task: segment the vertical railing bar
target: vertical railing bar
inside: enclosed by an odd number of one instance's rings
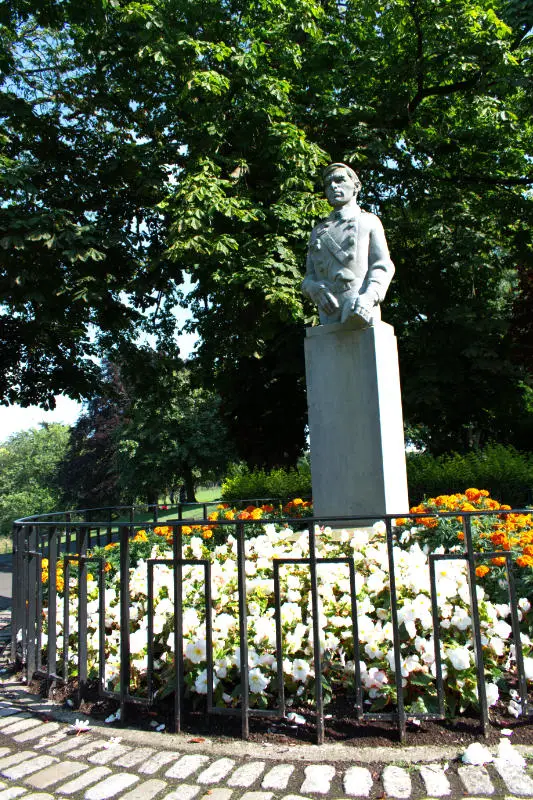
[[[23,604],[21,617],[22,621],[21,645],[22,651],[22,663],[26,668],[27,664],[28,646],[29,624],[30,583],[29,580],[30,558],[29,554],[30,546],[31,526],[27,525],[24,543],[22,578],[22,600]]]
[[[104,560],[100,558],[98,562],[99,578],[98,576],[99,590],[99,638],[98,636],[99,664],[98,670],[99,678],[99,695],[101,695],[105,689],[105,613],[106,609],[105,604],[105,567]]]
[[[277,676],[278,698],[278,705],[280,714],[284,717],[286,713],[284,685],[282,640],[281,605],[280,574],[280,564],[278,560],[274,558],[273,563],[274,591],[275,603],[274,615],[275,615],[276,641],[276,654]]]
[[[77,698],[79,706],[84,698],[87,686],[88,668],[87,662],[88,658],[87,635],[88,618],[87,611],[87,570],[86,557],[88,542],[90,535],[90,527],[86,526],[80,526],[77,531],[76,544],[77,552],[79,557],[78,564],[78,674],[78,687]]]
[[[348,561],[350,585],[352,625],[352,630],[354,650],[354,674],[356,693],[356,718],[361,718],[364,712],[361,673],[359,653],[358,620],[355,572],[355,564],[353,558],[349,558]]]
[[[478,696],[480,707],[482,732],[484,737],[488,736],[489,721],[485,682],[479,611],[476,586],[475,559],[473,548],[471,524],[471,516],[463,514],[463,525],[465,552],[467,564],[467,572],[470,595],[471,612],[473,635],[474,653],[476,669]]]
[[[120,620],[121,628],[120,651],[121,656],[120,673],[120,719],[123,726],[126,722],[126,714],[127,697],[129,693],[130,673],[130,609],[129,586],[129,535],[133,530],[134,508],[132,507],[130,517],[132,524],[130,528],[122,523],[119,527],[120,541]]]
[[[106,544],[111,544],[112,542],[112,524],[113,518],[112,514],[113,510],[114,509],[110,508],[109,513],[109,520],[107,530],[106,540]]]
[[[153,632],[154,604],[154,578],[153,576],[155,565],[152,560],[148,559],[147,564],[147,695],[149,704],[152,704],[154,699],[153,692],[153,680],[154,662],[153,641],[154,637]]]
[[[23,547],[25,526],[13,525],[13,556],[12,565],[13,605],[12,620],[11,643],[11,660],[14,664],[17,660],[17,641],[19,629],[22,632],[22,607],[23,593],[21,590],[22,583]]]
[[[433,554],[429,554],[430,589],[432,612],[434,644],[436,680],[439,712],[444,718],[445,712],[445,697],[442,672],[442,663],[440,643],[440,617],[438,604],[435,567],[435,559]]]
[[[38,546],[37,539],[37,529],[34,524],[30,528],[28,562],[28,577],[29,599],[27,607],[27,649],[26,668],[27,682],[30,683],[37,667],[36,636],[38,596],[37,580],[38,570],[38,556],[35,555]]]
[[[214,669],[213,646],[212,619],[212,604],[211,581],[211,564],[207,559],[204,564],[205,598],[206,641],[207,643],[206,653],[207,663],[207,698],[208,708],[213,708],[213,689]]]
[[[506,563],[506,567],[509,595],[509,602],[511,614],[511,619],[512,633],[515,646],[515,658],[517,667],[519,691],[523,712],[526,712],[529,706],[527,685],[526,681],[520,627],[518,616],[516,589],[514,580],[513,565],[511,554],[507,552],[505,553]]]
[[[402,680],[401,667],[401,653],[399,632],[397,599],[395,573],[393,542],[392,523],[391,518],[387,517],[385,520],[387,541],[387,545],[389,566],[389,579],[391,599],[391,618],[393,630],[393,639],[395,670],[395,680],[397,692],[397,707],[398,727],[399,737],[401,742],[405,738],[406,726],[406,720],[404,704]]]
[[[315,530],[314,524],[310,524],[308,529],[309,547],[310,583],[311,593],[312,617],[313,639],[313,658],[315,678],[316,729],[316,736],[317,744],[322,744],[324,740],[324,717],[322,684],[321,663],[320,640],[319,609]]]
[[[66,513],[65,517],[66,521],[65,538],[65,552],[70,554],[71,548],[71,529],[70,525],[71,519],[71,513]]]
[[[175,680],[176,684],[174,695],[174,728],[176,732],[181,732],[182,710],[182,702],[184,682],[183,639],[183,577],[182,554],[182,533],[181,526],[172,526],[172,539],[174,570],[174,654]]]
[[[64,555],[64,596],[63,619],[63,679],[66,684],[68,681],[68,662],[69,640],[70,629],[69,628],[69,616],[70,594],[70,564],[69,555]]]
[[[241,681],[241,735],[244,740],[249,739],[249,685],[248,662],[247,621],[247,610],[245,564],[244,529],[243,521],[239,521],[236,527],[237,549],[238,589],[239,616],[240,659]]]

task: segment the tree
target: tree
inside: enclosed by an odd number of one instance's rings
[[[132,330],[137,312],[149,307],[158,291],[171,305],[182,270],[190,272],[195,285],[192,298],[195,327],[203,338],[197,360],[203,384],[220,395],[221,409],[241,456],[255,464],[291,463],[303,444],[306,411],[301,340],[313,310],[303,305],[299,289],[309,230],[328,211],[319,194],[320,168],[330,160],[350,161],[363,181],[362,205],[382,216],[397,269],[384,316],[395,324],[399,339],[406,419],[435,451],[474,446],[493,434],[532,446],[531,367],[521,338],[527,289],[522,278],[531,270],[532,186],[531,0],[457,0],[452,3],[415,0],[325,2],[317,0],[186,0],[90,0],[77,6],[50,2],[33,12],[34,38],[47,53],[40,59],[62,75],[57,99],[46,103],[24,98],[29,136],[13,109],[25,92],[14,81],[45,83],[41,67],[28,76],[29,55],[19,56],[21,27],[31,16],[19,0],[9,27],[15,43],[8,50],[8,120],[13,142],[7,147],[10,181],[46,165],[51,168],[51,192],[42,179],[33,195],[36,214],[73,194],[84,213],[75,222],[85,226],[83,257],[91,247],[108,256],[72,278],[77,290],[87,285],[87,306],[101,309],[100,330],[124,346],[122,333]],[[39,147],[46,122],[66,154],[68,182],[55,150]],[[54,281],[62,287],[71,262],[55,246],[49,270],[60,263]],[[18,225],[25,209],[11,194],[8,205]],[[73,362],[81,366],[88,339],[86,326]],[[28,280],[21,294],[17,320],[28,297]],[[117,268],[104,278],[99,271],[116,260]],[[133,300],[132,309],[121,301],[124,286]],[[114,305],[103,304],[109,282]],[[24,237],[23,248],[44,246]],[[12,276],[21,253],[13,250]],[[45,363],[44,382],[52,371]]]
[[[220,414],[220,402],[214,393],[194,386],[189,370],[173,360],[160,355],[147,360],[141,383],[137,380],[137,389],[132,388],[127,421],[117,430],[117,444],[120,484],[124,490],[146,499],[147,503],[157,503],[160,496],[180,484],[184,484],[188,502],[195,502],[195,486],[201,481],[220,479],[233,453]]]
[[[70,433],[68,447],[61,465],[59,476],[63,504],[75,508],[91,508],[113,506],[133,499],[128,489],[119,487],[119,480],[117,460],[117,432],[124,423],[129,405],[129,398],[120,376],[119,368],[115,364],[105,361],[101,369],[102,373],[98,383],[101,388],[99,394],[86,402],[82,413]]]
[[[58,481],[58,470],[67,448],[69,433],[68,427],[58,424],[43,423],[41,427],[15,433],[0,445],[0,532],[4,535],[10,533],[13,521],[18,518],[57,510],[60,496]]]

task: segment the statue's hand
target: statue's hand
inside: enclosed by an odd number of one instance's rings
[[[317,293],[316,300],[319,309],[326,314],[333,314],[339,307],[339,303],[333,294],[328,291],[325,287],[321,287]]]
[[[371,324],[373,317],[373,312],[377,302],[376,297],[374,292],[367,293],[364,293],[358,296],[354,304],[353,309],[354,315],[358,316],[368,324]]]

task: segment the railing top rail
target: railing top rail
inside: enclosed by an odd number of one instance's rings
[[[161,524],[171,526],[190,526],[203,525],[207,522],[218,526],[222,525],[233,526],[243,522],[248,524],[266,522],[272,523],[291,522],[315,524],[351,522],[356,521],[360,522],[382,520],[410,519],[414,520],[432,517],[462,517],[503,516],[533,513],[533,508],[526,507],[510,509],[491,509],[467,511],[462,510],[433,512],[429,511],[413,513],[407,512],[401,512],[390,514],[375,513],[312,517],[296,517],[284,516],[275,518],[271,517],[266,520],[258,520],[240,518],[208,520],[204,518],[174,518],[166,519],[162,522],[121,520],[111,520],[114,527],[140,527]],[[107,526],[110,522],[109,518],[103,519],[64,520],[50,519],[61,514],[79,516],[86,512],[102,511],[106,509],[88,509],[52,514],[36,515],[15,520],[14,525],[41,527],[53,525],[59,526],[80,527],[90,524],[92,526]],[[125,508],[130,509],[135,507],[111,507],[114,508]]]

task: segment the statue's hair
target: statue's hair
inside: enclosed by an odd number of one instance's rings
[[[357,175],[353,169],[347,165],[341,162],[337,162],[328,165],[323,172],[323,179],[324,183],[329,174],[334,171],[339,169],[343,169],[354,183],[356,187],[356,191],[359,191],[361,187],[361,182]]]

